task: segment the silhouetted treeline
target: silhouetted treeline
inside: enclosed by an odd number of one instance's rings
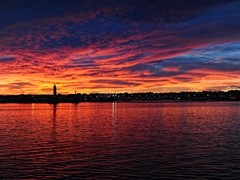
[[[72,94],[64,95],[58,94],[54,100],[52,95],[23,95],[25,94],[17,95],[0,95],[0,103],[14,102],[29,103],[44,103],[67,102],[72,102],[70,103],[79,102],[93,102],[100,101],[98,102],[113,101],[123,101],[146,100],[175,100],[182,101],[180,100],[197,101],[236,101],[240,100],[240,90],[230,90],[232,91],[225,92],[221,91],[217,92],[206,91],[200,92],[183,92],[177,93],[173,92],[167,93],[154,93],[152,92],[142,93],[92,93],[88,94],[84,93]]]

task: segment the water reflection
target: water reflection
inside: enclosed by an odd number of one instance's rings
[[[71,119],[73,124],[77,119],[78,121],[78,103],[72,103],[71,105],[71,109],[73,109],[73,112],[70,114],[72,114],[72,118]]]
[[[33,118],[34,116],[35,103],[32,103],[31,106],[31,114]]]
[[[53,110],[52,121],[52,138],[55,142],[56,140],[57,133],[56,130],[56,120],[57,114],[56,116],[57,112],[57,104],[54,103],[52,106]]]
[[[116,123],[115,125],[117,118],[117,102],[113,102],[112,105],[112,125],[115,129]]]
[[[117,115],[117,102],[112,102],[112,140],[116,139],[115,138],[116,133],[116,129]]]

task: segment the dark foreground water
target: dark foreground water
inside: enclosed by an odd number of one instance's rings
[[[236,179],[240,177],[240,102],[207,102],[149,103],[96,103],[62,104],[56,106],[49,104],[0,104],[0,179],[12,178],[17,179],[43,179],[47,178],[76,179],[149,179],[153,178],[172,179]]]

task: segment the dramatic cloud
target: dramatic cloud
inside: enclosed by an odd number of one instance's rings
[[[34,2],[29,0],[17,1],[8,1],[2,0],[0,4],[0,57],[1,71],[0,94],[8,94],[6,86],[13,92],[18,93],[20,88],[25,93],[49,93],[53,83],[57,83],[60,93],[72,92],[76,89],[80,92],[104,92],[123,91],[136,92],[155,91],[159,92],[166,91],[196,91],[213,89],[226,90],[230,88],[229,83],[240,86],[239,75],[240,61],[239,57],[240,41],[240,2],[219,0],[206,1],[154,0],[112,1],[108,0],[100,1],[74,1],[60,0]],[[21,82],[27,82],[32,85],[15,86]]]

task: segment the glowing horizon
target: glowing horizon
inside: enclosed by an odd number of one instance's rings
[[[15,94],[51,94],[53,83],[57,84],[59,94],[82,93],[88,93],[155,92],[208,91],[225,91],[230,90],[232,85],[240,87],[240,2],[232,0],[227,2],[222,0],[209,2],[169,1],[143,1],[94,1],[51,1],[51,5],[48,1],[33,2],[26,0],[21,2],[17,1],[2,1],[0,8],[1,13],[0,36],[0,63],[1,67],[0,76],[0,95]]]

